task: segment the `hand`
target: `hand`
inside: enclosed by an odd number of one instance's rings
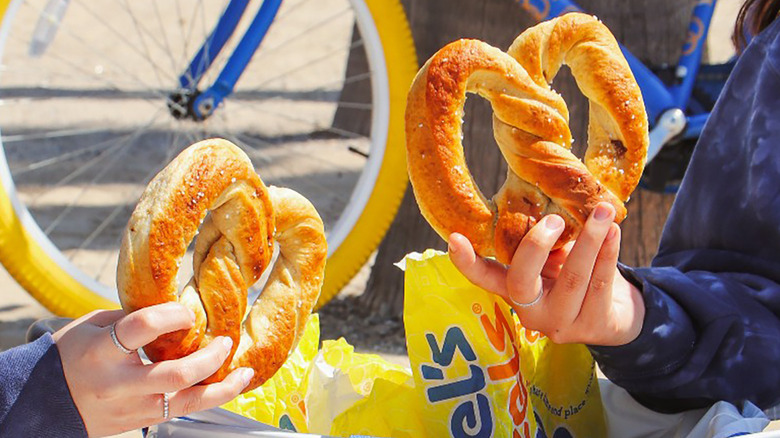
[[[514,309],[524,327],[542,332],[556,343],[584,343],[593,345],[614,346],[626,344],[637,338],[641,330],[645,309],[640,291],[621,276],[617,268],[620,239],[620,227],[614,223],[615,211],[611,204],[601,203],[592,211],[575,243],[571,242],[559,250],[550,252],[565,226],[561,217],[549,214],[530,230],[518,247],[509,266],[476,256],[471,244],[465,236],[455,233],[449,238],[449,252],[454,265],[474,284],[505,298]],[[533,305],[524,306],[517,303],[533,303],[541,292],[541,299]]]
[[[179,303],[167,303],[141,309],[128,315],[121,311],[96,311],[74,321],[53,335],[61,356],[65,377],[72,396],[90,436],[111,435],[163,422],[163,393],[169,393],[169,418],[221,405],[235,398],[249,382],[255,371],[247,368],[236,369],[221,382],[200,386],[193,386],[215,372],[225,360],[232,346],[232,339],[225,337],[217,337],[206,347],[180,359],[144,365],[136,352],[125,354],[114,344],[110,336],[110,325],[115,322],[117,340],[128,349],[137,350],[163,334],[192,327],[194,320],[193,313]]]

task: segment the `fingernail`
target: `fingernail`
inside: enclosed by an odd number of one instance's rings
[[[222,342],[225,348],[229,351],[231,350],[233,345],[233,341],[232,338],[228,337],[222,337]]]
[[[456,247],[454,246],[453,245],[455,240],[454,235],[450,235],[448,242],[448,252],[452,254],[456,253],[457,251]]]
[[[606,239],[609,240],[613,239],[617,236],[617,232],[618,230],[617,226],[611,226],[607,234]]]
[[[564,225],[564,221],[560,216],[556,215],[548,215],[545,219],[545,225],[547,229],[554,231],[561,229]]]
[[[246,387],[250,382],[255,373],[254,369],[250,368],[242,368],[240,371],[240,377],[244,387]]]
[[[593,215],[594,219],[598,221],[602,221],[606,220],[610,217],[611,213],[610,208],[603,204],[598,204],[594,210]]]

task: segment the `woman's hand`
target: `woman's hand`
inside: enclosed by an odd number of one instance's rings
[[[235,398],[249,382],[255,371],[247,368],[235,370],[221,382],[199,386],[195,385],[215,372],[225,360],[233,344],[229,337],[217,337],[205,348],[180,359],[144,365],[136,352],[125,354],[114,344],[110,335],[110,327],[114,322],[117,340],[129,350],[137,350],[163,334],[192,327],[194,320],[193,313],[179,303],[167,303],[141,309],[128,315],[121,311],[96,311],[74,321],[53,335],[59,351],[69,389],[90,436],[110,435],[147,426],[165,421],[163,393],[169,393],[169,417],[182,416],[193,412],[218,406]]]
[[[450,257],[457,268],[475,285],[504,297],[516,312],[522,324],[527,328],[541,332],[557,343],[584,343],[594,345],[614,346],[627,344],[636,338],[641,331],[645,308],[640,291],[621,276],[617,268],[621,229],[614,223],[615,209],[609,204],[600,202],[587,220],[577,240],[556,251],[550,252],[564,228],[563,220],[558,215],[548,215],[532,228],[520,243],[509,266],[477,256],[467,238],[455,233],[450,236],[449,245]]]

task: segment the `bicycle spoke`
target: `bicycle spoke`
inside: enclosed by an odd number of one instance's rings
[[[219,135],[223,136],[230,141],[239,146],[246,146],[241,148],[247,153],[250,158],[254,158],[264,162],[268,162],[269,160],[261,151],[249,144],[249,141],[239,139],[237,136],[241,134],[233,134],[228,131],[221,131]],[[270,173],[266,175],[261,175],[264,181],[268,179],[268,175],[273,175]]]
[[[280,43],[271,47],[263,48],[259,54],[258,59],[263,59],[270,53],[274,52],[303,36],[311,38],[311,33],[321,27],[322,27],[343,16],[345,12],[351,11],[351,7],[348,7],[318,22],[312,26],[306,28],[305,31],[287,39]]]
[[[268,163],[272,163],[273,159],[267,157],[268,153],[263,152],[264,149],[283,149],[285,153],[293,152],[293,155],[300,157],[317,165],[326,164],[332,168],[341,171],[345,170],[344,162],[336,162],[326,156],[315,156],[307,151],[302,151],[299,147],[285,143],[272,143],[268,141],[242,133],[233,133],[225,128],[220,134],[229,136],[234,143],[246,145],[250,150],[246,151],[249,156],[254,156],[263,161]],[[221,119],[226,123],[224,115]]]
[[[270,78],[265,80],[259,84],[255,85],[256,88],[261,87],[278,79],[287,77],[294,74],[294,73],[314,66],[321,62],[332,59],[331,58],[336,54],[340,52],[352,50],[354,48],[352,44],[348,47],[343,47],[335,49],[320,56],[308,62],[287,70]]]
[[[264,153],[261,149],[265,149],[271,147],[278,149],[282,149],[285,155],[290,154],[318,165],[327,164],[330,168],[342,171],[349,168],[344,166],[344,162],[336,162],[324,155],[313,155],[310,151],[302,150],[298,147],[286,143],[276,144],[276,145],[263,140],[251,137],[245,134],[236,134],[244,138],[244,142],[256,153]],[[266,158],[262,160],[273,165],[274,160]],[[267,155],[274,155],[270,151]],[[259,148],[254,146],[259,144]]]
[[[90,128],[88,129],[67,129],[30,134],[16,134],[4,136],[2,138],[4,144],[30,140],[60,138],[104,132],[106,128]]]
[[[182,62],[184,66],[181,70],[192,87],[197,86],[193,73],[199,73],[202,80],[208,70],[206,67],[210,65],[211,61],[209,57],[211,50],[211,34],[206,27],[205,14],[202,0],[199,1],[200,8],[193,8],[193,14],[191,18],[190,28],[187,36],[184,42],[190,41],[195,25],[195,15],[198,9],[201,11],[201,19],[203,26],[203,34],[204,44],[203,55],[198,64],[192,72],[189,68],[190,64],[193,60],[187,61],[189,50],[186,43],[185,44],[185,52],[182,58]],[[193,58],[200,51],[200,47],[192,54]]]
[[[100,170],[92,180],[79,191],[76,197],[68,203],[63,211],[58,214],[55,218],[47,227],[44,231],[45,236],[50,236],[51,232],[60,224],[64,217],[68,214],[75,208],[77,200],[82,197],[89,187],[93,185],[106,174],[119,160],[127,150],[126,146],[131,143],[127,140],[117,151],[106,164],[104,168]]]
[[[58,181],[58,182],[51,186],[49,190],[55,189],[71,181],[90,168],[110,155],[110,153],[116,150],[123,145],[141,135],[146,129],[154,124],[156,118],[160,111],[157,112],[147,124],[136,129],[128,138],[105,150],[99,155],[91,160],[83,164],[78,168]],[[36,206],[40,198],[43,194],[41,194],[36,197],[28,204],[32,206]]]
[[[207,49],[204,51],[204,55],[209,55],[201,57],[201,64],[198,68],[197,72],[202,72],[202,75],[204,75],[207,68],[211,63],[210,53],[211,51],[211,43],[212,39],[208,37],[211,35],[206,25],[205,13],[205,9],[203,6],[203,1],[199,2],[201,15],[202,29],[202,35],[204,35]]]
[[[186,54],[189,53],[189,41],[185,35],[184,26],[185,23],[182,14],[180,0],[176,0],[176,9],[178,28],[180,30],[181,40],[183,44],[183,54],[179,60],[176,64],[176,66],[181,66],[186,60]],[[174,68],[173,72],[178,72],[182,70],[178,68]]]
[[[171,64],[171,71],[175,74],[179,71],[173,56],[173,51],[171,47],[167,31],[166,33],[165,27],[162,21],[162,15],[159,9],[159,1],[153,1],[156,16],[158,25],[163,36],[164,45],[165,45],[164,51],[168,56],[169,60]],[[177,9],[179,4],[178,0],[177,1]]]
[[[60,28],[59,32],[63,32],[78,42],[82,45],[101,57],[101,59],[104,59],[108,61],[116,67],[124,74],[126,74],[134,80],[140,85],[145,88],[151,89],[151,87],[139,78],[131,73],[128,72],[123,68],[117,62],[110,58],[105,55],[104,53],[97,50],[92,47],[86,42],[81,38],[72,33],[69,29],[65,28]]]
[[[158,83],[162,86],[163,82],[159,75],[160,71],[159,67],[154,63],[150,55],[146,41],[141,34],[137,20],[132,11],[127,6],[125,9],[130,15],[139,39],[146,53],[143,53],[121,33],[111,26],[109,26],[108,21],[103,17],[101,17],[91,9],[86,6],[83,2],[79,1],[78,4],[97,21],[117,37],[139,56],[149,62],[158,80]]]
[[[190,25],[186,36],[184,39],[185,44],[184,45],[184,52],[182,55],[182,64],[186,65],[188,56],[190,52],[189,49],[188,42],[191,40],[195,25],[195,15],[197,12],[197,8],[193,7],[192,10],[192,14],[190,17]],[[202,0],[199,1],[202,3]]]
[[[135,31],[143,47],[145,54],[141,54],[141,57],[146,59],[146,60],[150,65],[157,79],[159,87],[163,88],[163,81],[160,75],[160,70],[157,64],[153,61],[146,39],[142,34],[140,28],[138,21],[130,7],[125,0],[126,10],[129,14],[133,23]],[[171,76],[167,75],[169,80],[173,80]]]
[[[308,119],[277,112],[262,108],[263,103],[247,102],[243,102],[244,108],[237,108],[236,112],[250,110],[250,109],[288,120],[302,123],[310,127],[315,131],[323,131],[338,135],[342,137],[351,138],[367,138],[365,135],[358,133],[334,127],[330,127],[322,126]]]
[[[93,52],[120,69],[122,73],[130,76],[146,87],[149,86],[134,75],[122,68],[122,66],[104,53],[94,48],[80,37],[75,34],[68,28],[60,27],[58,32],[63,32]],[[120,37],[120,41],[143,58],[143,54],[139,51],[135,45],[128,41],[120,34],[106,23],[105,19],[96,14],[88,8],[81,2],[77,3],[105,27]]]
[[[120,213],[123,208],[127,208],[129,206],[125,204],[120,204],[115,207],[85,240],[69,255],[69,259],[72,261],[85,247],[92,243],[93,240],[100,235],[111,222]]]
[[[264,162],[271,162],[263,153],[261,149],[268,147],[274,147],[274,145],[261,139],[250,139],[247,135],[234,133],[227,128],[227,121],[224,112],[219,114],[224,126],[224,128],[218,132],[240,147],[246,152],[248,156],[258,159]],[[270,171],[264,172],[261,176],[264,181],[280,181],[282,180],[273,169]],[[245,140],[241,140],[239,136],[245,137]],[[255,147],[254,145],[259,143],[259,147]]]
[[[127,205],[119,203],[111,212],[95,229],[79,246],[73,256],[74,258],[77,253],[91,244],[94,239],[98,237],[120,212],[123,208],[127,208]],[[144,182],[142,186],[133,192],[132,199],[138,198],[145,188],[149,180],[153,177],[168,164],[172,157],[174,152],[178,148],[171,143],[168,143],[166,150],[166,156],[160,165],[155,167],[149,172],[145,176],[142,180]]]
[[[316,95],[325,92],[331,92],[336,90],[330,87],[339,86],[356,83],[371,78],[372,74],[369,70],[369,72],[360,73],[327,83],[323,84],[316,88],[306,91],[302,91],[301,93],[304,97],[310,95]],[[231,95],[234,101],[242,98],[242,95],[252,93],[249,91],[236,91]],[[299,98],[297,99],[288,99],[291,100],[306,100],[337,103],[339,101],[333,100],[332,101],[311,99]],[[283,96],[276,95],[266,100],[279,99],[284,99]],[[245,100],[249,98],[243,98]],[[344,87],[339,87],[340,89]],[[271,93],[272,91],[267,92]]]
[[[14,179],[29,172],[67,161],[77,158],[86,153],[101,149],[101,148],[111,144],[115,141],[129,136],[133,134],[125,134],[117,137],[113,137],[107,140],[99,142],[89,146],[77,149],[56,157],[46,159],[31,163],[22,168],[18,168],[11,171]]]
[[[171,73],[167,75],[169,80],[173,80],[177,79],[171,75],[175,75],[177,71],[171,48],[169,42],[167,34],[164,27],[159,9],[159,1],[153,1],[152,4],[154,5],[155,13],[163,38],[164,44],[159,42],[157,38],[155,38],[155,33],[143,25],[143,23],[137,19],[134,13],[132,12],[130,4],[127,0],[124,0],[124,8],[130,14],[139,35],[139,39],[145,41],[144,35],[151,40],[157,48],[167,55],[171,63]],[[152,62],[147,47],[147,56],[149,56],[150,64]]]
[[[50,56],[80,71],[85,74],[85,77],[93,78],[103,83],[116,91],[123,93],[128,92],[115,85],[115,83],[109,81],[100,76],[97,76],[92,72],[87,71],[81,66],[59,55],[55,52],[51,52]],[[158,92],[153,88],[134,77],[131,77],[136,85],[140,85],[141,87],[146,88],[151,92],[159,95],[164,101],[168,97]],[[146,101],[150,101],[149,99],[145,99]]]
[[[274,20],[274,24],[278,26],[279,23],[284,21],[293,11],[297,10],[301,6],[309,2],[311,0],[303,0],[296,3],[291,6],[285,7],[283,11],[282,11],[276,16]],[[290,3],[286,1],[282,3],[282,6],[285,6]]]

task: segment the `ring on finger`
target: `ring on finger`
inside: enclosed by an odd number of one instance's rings
[[[118,339],[116,332],[116,321],[110,325],[110,336],[115,346],[121,351],[126,354],[130,354],[134,353],[134,350],[129,349],[124,346]]]
[[[169,395],[168,393],[164,393],[162,394],[163,400],[163,418],[167,420],[169,417]]]
[[[521,303],[517,301],[510,295],[509,297],[511,302],[516,306],[521,308],[525,308],[533,306],[539,302],[540,302],[544,292],[541,282],[537,296],[530,302],[526,303]]]

